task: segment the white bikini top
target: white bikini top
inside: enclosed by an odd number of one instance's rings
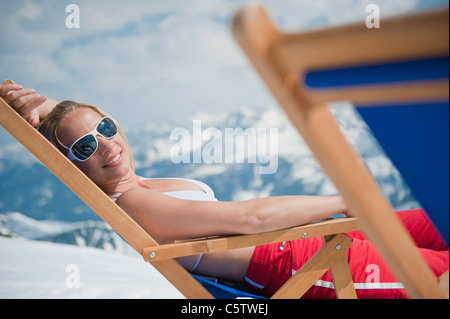
[[[187,181],[192,183],[200,187],[204,191],[198,190],[181,190],[177,191],[163,192],[163,194],[180,199],[188,200],[201,201],[217,201],[214,194],[213,190],[206,184],[200,181],[192,179],[178,178],[141,178],[141,180],[167,179],[174,179]],[[194,265],[189,271],[191,273],[196,269],[202,258],[204,254],[199,254],[197,261]],[[122,194],[120,193],[117,194],[109,195],[110,197],[117,198]]]
[[[214,194],[213,190],[206,184],[200,181],[192,179],[178,178],[141,178],[141,180],[169,179],[182,180],[190,182],[200,187],[203,190],[182,190],[166,192],[163,192],[163,194],[180,199],[188,200],[201,201],[217,201]],[[122,194],[120,193],[117,194],[109,195],[110,197],[117,198]]]

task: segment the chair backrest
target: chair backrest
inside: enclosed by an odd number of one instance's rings
[[[284,33],[278,30],[262,7],[254,6],[240,10],[233,21],[234,34],[242,48],[321,164],[324,170],[344,197],[352,212],[358,219],[363,230],[375,244],[395,274],[404,284],[411,297],[431,297],[443,296],[430,270],[418,253],[409,235],[392,212],[392,208],[367,170],[341,133],[327,107],[328,102],[349,101],[364,108],[358,108],[371,125],[369,118],[375,110],[374,105],[383,105],[382,112],[401,104],[423,104],[431,117],[435,106],[448,114],[448,10],[382,20],[381,29],[368,29],[364,23],[302,33]],[[435,139],[439,156],[448,167],[448,142],[445,146],[441,139]],[[417,127],[426,123],[418,123],[407,136],[413,139],[412,145],[419,143],[417,135],[421,135]],[[447,194],[447,210],[439,211],[437,215],[448,219],[448,198]],[[405,117],[404,113],[393,120],[397,129],[401,126],[399,119]],[[386,148],[395,165],[403,164]],[[381,115],[381,131],[385,131],[387,119]],[[416,113],[417,107],[394,108]],[[448,115],[442,126],[448,137]],[[443,175],[448,190],[448,172],[445,180],[445,170],[437,171]],[[425,153],[424,157],[432,162],[437,158]],[[417,151],[407,154],[411,161]],[[415,183],[401,170],[408,182]],[[374,127],[375,135],[379,136],[378,130]],[[392,135],[387,135],[388,142],[392,139]],[[427,208],[432,215],[435,210]],[[434,197],[434,202],[443,201]],[[429,181],[422,186],[434,183]],[[445,236],[445,229],[440,232]],[[442,69],[447,64],[447,70]]]
[[[371,128],[374,134],[411,189],[413,194],[427,213],[448,245],[449,241],[449,116],[449,106],[448,102],[384,107],[379,109],[371,108],[362,108],[358,110]]]
[[[448,13],[429,14],[427,21],[422,19],[420,25],[431,24],[426,30],[435,27],[427,33],[427,42],[413,34],[405,39],[400,45],[405,46],[401,60],[399,54],[383,59],[382,63],[358,63],[325,69],[307,71],[301,81],[305,91],[312,91],[314,95],[320,96],[321,92],[327,95],[328,102],[339,97],[341,93],[335,95],[330,92],[334,90],[349,91],[350,100],[352,94],[361,94],[361,100],[355,99],[357,109],[371,129],[376,137],[411,189],[414,195],[425,209],[448,244],[449,240],[449,119],[448,89],[449,67],[448,44],[448,28],[446,29],[445,20],[448,27]],[[422,53],[422,49],[434,46],[434,51]],[[380,91],[375,96],[369,97],[371,90]],[[392,43],[384,43],[388,47],[399,46]],[[385,98],[389,91],[394,93],[390,98]],[[359,46],[364,47],[364,42],[355,47],[359,52]],[[387,47],[383,46],[377,50],[382,52]],[[420,47],[421,51],[415,54],[416,47]],[[412,98],[416,94],[420,96]],[[432,91],[430,85],[434,86]]]

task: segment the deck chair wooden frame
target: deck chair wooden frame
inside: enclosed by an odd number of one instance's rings
[[[448,11],[426,13],[383,20],[381,29],[368,29],[363,23],[301,33],[289,33],[278,30],[262,6],[256,5],[240,9],[233,19],[233,32],[237,41],[264,81],[318,160],[326,173],[345,199],[353,216],[357,217],[362,229],[375,245],[393,272],[404,285],[410,298],[448,298],[448,270],[441,281],[447,285],[446,291],[437,283],[431,271],[419,254],[410,236],[395,216],[389,203],[359,157],[344,137],[327,107],[329,102],[350,101],[359,105],[419,101],[448,101],[448,80],[424,81],[392,85],[358,86],[330,89],[313,90],[300,82],[308,71],[380,63],[396,60],[402,61],[416,58],[448,55]]]
[[[347,260],[345,253],[351,245],[350,238],[344,233],[360,229],[355,218],[346,218],[319,222],[283,230],[252,235],[213,237],[215,238],[189,241],[172,244],[160,245],[133,220],[84,174],[41,134],[12,109],[4,100],[0,98],[0,125],[7,131],[50,170],[57,177],[107,223],[129,244],[149,262],[173,285],[187,298],[200,299],[214,298],[211,294],[173,258],[202,253],[212,253],[232,249],[318,236],[323,236],[325,245],[272,297],[277,298],[299,298],[329,269],[331,270],[337,297],[342,298],[356,298],[355,292]],[[2,83],[13,83],[8,80]]]

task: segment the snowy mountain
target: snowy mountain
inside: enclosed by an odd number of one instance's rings
[[[130,246],[108,225],[102,221],[92,221],[74,222],[74,223],[50,220],[36,220],[17,212],[12,212],[4,214],[0,214],[0,236],[14,238],[35,240],[74,245],[84,247],[98,248],[107,251],[116,252],[126,254],[134,254],[134,249]]]
[[[323,195],[336,194],[335,188],[324,174],[309,150],[283,113],[278,109],[263,109],[244,107],[238,112],[214,116],[203,113],[195,115],[184,123],[146,123],[146,125],[124,128],[134,153],[137,173],[147,177],[179,177],[199,179],[212,187],[219,200],[241,200],[258,197],[298,194]],[[76,222],[99,219],[92,211],[22,147],[16,143],[8,143],[0,147],[0,213],[17,212],[36,220],[46,220]],[[370,131],[353,108],[347,104],[331,107],[338,123],[355,148],[363,157],[369,169],[394,207],[399,210],[417,207],[417,204],[397,171],[375,141]],[[106,227],[94,224],[79,225],[78,234],[72,227],[70,235],[48,234],[48,238],[55,241],[78,243],[101,240],[102,236],[109,237]],[[272,163],[247,150],[261,147],[259,134],[256,143],[245,139],[245,132],[261,132],[257,129],[265,129],[267,137],[276,130],[276,141],[270,140],[272,150],[276,150],[271,159]],[[184,132],[193,139],[188,141],[190,163],[175,163],[173,156],[184,142],[175,132]],[[235,135],[234,156],[230,163],[226,153],[227,147],[226,132],[231,129],[238,133],[238,128],[244,133]],[[209,153],[205,152],[210,145],[220,146],[223,151],[222,161],[208,162],[204,155]],[[261,168],[268,167],[269,163],[276,165],[276,171],[272,174],[261,174]],[[199,128],[194,125],[200,123],[202,144],[195,146],[194,136]],[[221,139],[214,139],[207,132],[221,135]],[[194,162],[195,154],[202,155],[199,162]],[[100,238],[96,229],[102,229]],[[114,245],[112,240],[108,239],[109,245]],[[238,143],[248,143],[243,146]]]

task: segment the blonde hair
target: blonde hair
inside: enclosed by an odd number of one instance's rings
[[[60,127],[62,121],[65,116],[74,111],[81,108],[87,108],[97,113],[103,117],[109,116],[103,111],[99,108],[93,105],[71,101],[62,101],[55,106],[52,110],[41,122],[38,129],[46,138],[62,152],[65,154],[66,150],[63,150],[57,138],[57,133]],[[118,127],[118,131],[124,141],[129,153],[131,167],[134,171],[135,166],[135,162],[131,150],[130,146],[126,137],[119,125],[116,123]]]

